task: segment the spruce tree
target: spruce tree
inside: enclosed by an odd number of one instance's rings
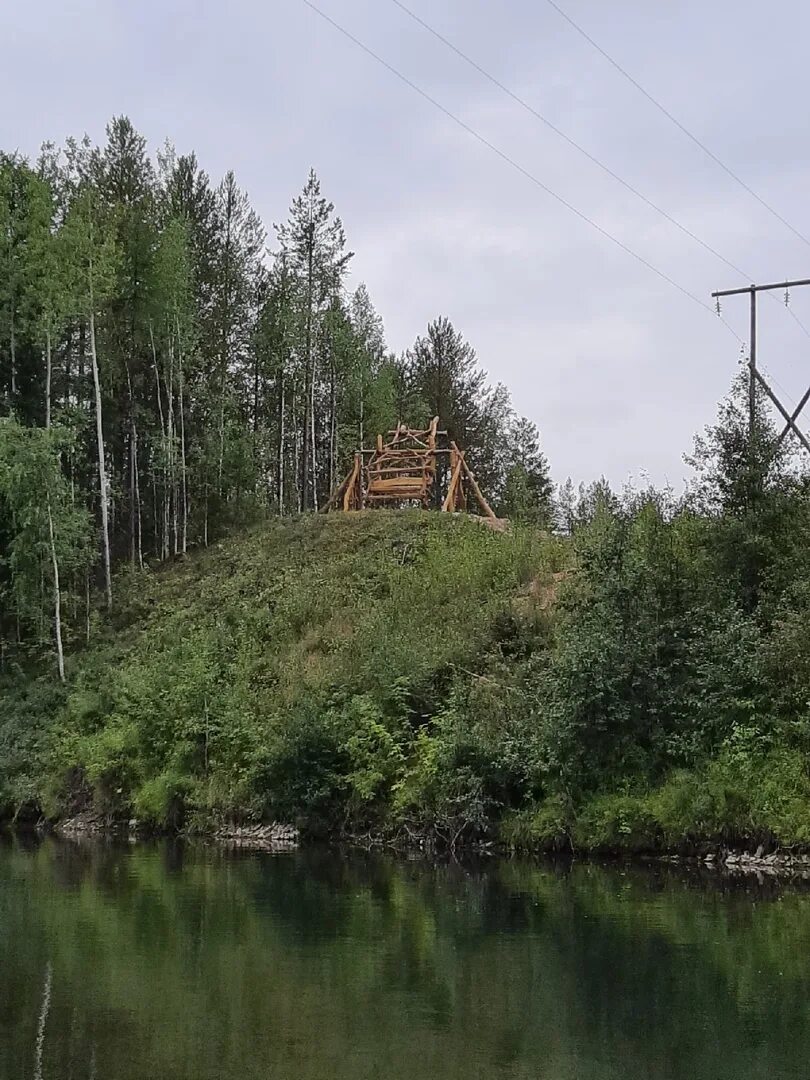
[[[320,397],[322,373],[318,368],[318,353],[326,315],[336,295],[340,294],[352,253],[346,250],[346,239],[341,219],[334,216],[334,206],[321,195],[320,182],[312,169],[303,191],[292,203],[288,222],[277,228],[279,243],[295,288],[295,301],[299,311],[300,337],[296,347],[303,376],[301,389],[302,405],[301,426],[298,430],[301,450],[298,479],[302,509],[317,508],[318,475],[318,419],[315,405]]]

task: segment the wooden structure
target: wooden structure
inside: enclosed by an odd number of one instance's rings
[[[432,502],[437,473],[437,459],[439,455],[449,455],[449,483],[441,508],[445,512],[466,511],[470,495],[484,516],[494,521],[496,517],[483,495],[465,459],[464,452],[451,440],[446,448],[439,445],[439,438],[448,434],[438,429],[439,417],[434,417],[427,429],[413,429],[401,424],[388,433],[388,441],[378,434],[374,450],[357,450],[351,471],[333,492],[323,511],[336,510],[350,511],[383,506],[400,507],[418,504],[428,510]]]

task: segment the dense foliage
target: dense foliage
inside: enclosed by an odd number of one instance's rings
[[[0,153],[0,667],[24,662],[50,641],[60,673],[64,657],[92,634],[98,595],[113,609],[113,571],[124,561],[135,567],[180,556],[238,524],[269,512],[285,515],[318,508],[347,469],[355,449],[401,420],[417,424],[438,413],[442,425],[461,441],[494,503],[503,511],[544,520],[550,507],[547,470],[533,426],[515,415],[503,386],[489,387],[472,348],[445,318],[436,319],[408,352],[397,358],[386,347],[382,323],[363,284],[348,288],[351,259],[343,226],[312,171],[268,251],[265,228],[231,172],[214,185],[192,154],[179,155],[167,144],[153,161],[143,139],[124,116],[110,122],[104,147],[70,139],[62,149],[46,144],[36,164]],[[535,449],[528,458],[517,452],[527,439]],[[51,501],[35,505],[46,488]]]
[[[614,493],[603,483],[581,492],[566,514],[571,534],[550,536],[525,523],[500,534],[473,520],[421,512],[380,512],[278,520],[217,543],[181,565],[121,575],[116,583],[121,605],[100,644],[80,658],[67,690],[55,692],[53,679],[30,682],[0,710],[0,727],[9,749],[0,778],[9,807],[37,801],[51,815],[92,806],[117,818],[131,815],[156,825],[199,824],[249,817],[292,819],[314,833],[427,835],[449,845],[471,838],[499,837],[516,845],[646,849],[701,841],[810,844],[810,633],[810,491],[760,410],[752,443],[739,393],[723,406],[718,424],[695,443],[696,482],[682,498],[654,491]]]

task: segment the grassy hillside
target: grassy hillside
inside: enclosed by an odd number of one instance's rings
[[[524,527],[497,534],[473,519],[418,512],[318,516],[268,523],[170,566],[124,576],[116,583],[119,604],[114,620],[99,627],[94,647],[73,658],[64,691],[49,677],[6,684],[0,705],[0,802],[8,813],[27,805],[57,818],[87,807],[157,827],[212,827],[231,820],[291,820],[312,834],[430,836],[442,844],[489,838],[528,848],[556,846],[606,850],[660,849],[704,843],[810,844],[809,683],[810,546],[795,539],[810,534],[810,505],[791,497],[779,506],[791,544],[763,546],[752,528],[742,544],[739,519],[708,518],[650,495],[597,506],[570,539],[548,538]],[[776,517],[762,535],[782,535]]]
[[[6,739],[23,729],[23,748],[6,759],[6,801],[37,798],[51,814],[64,814],[89,802],[115,816],[129,815],[157,824],[264,815],[301,818],[312,828],[330,830],[377,823],[390,809],[392,787],[401,781],[419,735],[453,687],[496,641],[512,618],[513,601],[538,573],[552,572],[561,556],[560,546],[525,530],[499,535],[476,521],[432,513],[380,513],[303,518],[264,525],[160,571],[136,573],[119,582],[119,609],[102,642],[77,660],[63,704],[49,679],[29,686],[6,703]],[[47,735],[32,744],[31,733],[42,721],[48,712]]]

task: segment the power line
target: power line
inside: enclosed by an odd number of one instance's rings
[[[810,247],[810,240],[787,220],[728,166],[631,75],[570,16],[553,0],[546,0],[550,5],[565,20],[626,79],[685,135],[738,184],[755,199],[799,239]]]
[[[684,234],[745,279],[750,281],[750,276],[665,210],[645,195],[565,132],[509,87],[503,83],[456,45],[403,3],[399,0],[390,1],[521,107],[644,203],[659,214]]]
[[[543,191],[657,276],[699,306],[714,316],[715,311],[697,296],[639,254],[572,204],[454,113],[442,104],[321,9],[311,0],[302,0],[303,3],[341,34],[488,149]],[[741,338],[725,319],[720,316],[722,323],[738,341],[743,342]]]
[[[751,276],[670,214],[646,196],[566,133],[500,80],[400,0],[390,1],[439,41],[520,106],[625,188],[711,254],[749,282]],[[806,336],[810,339],[810,331],[787,304],[788,312]],[[772,300],[780,301],[773,295]]]
[[[787,311],[808,338],[810,338],[810,331],[804,323],[795,313],[790,305],[786,304],[785,306]]]

